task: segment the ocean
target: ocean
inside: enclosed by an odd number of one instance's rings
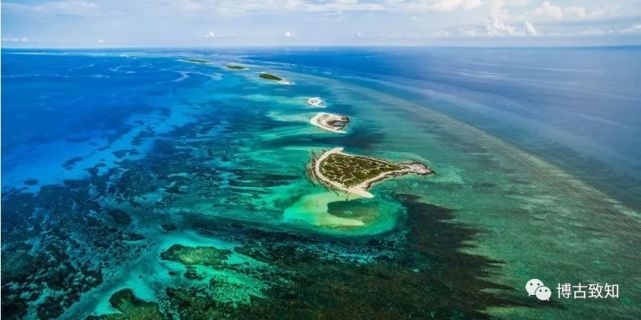
[[[339,77],[355,78],[374,85],[383,82],[377,89],[394,92],[410,99],[421,100],[431,108],[482,129],[529,152],[539,156],[605,191],[636,209],[641,208],[638,196],[641,192],[641,168],[638,161],[641,157],[641,94],[638,89],[641,78],[641,47],[598,47],[570,48],[432,48],[354,49],[350,50],[322,49],[313,51],[297,50],[272,51],[249,57],[260,61],[286,63],[322,69]],[[391,82],[399,85],[390,87]]]
[[[294,318],[392,317],[397,318],[593,318],[606,313],[617,318],[635,318],[641,315],[640,257],[641,160],[641,49],[637,47],[596,48],[288,48],[85,50],[3,50],[2,60],[2,312],[8,319],[35,318],[171,318],[278,318],[285,314]],[[347,153],[398,161],[416,161],[431,166],[437,175],[396,177],[374,185],[372,199],[350,197],[317,184],[307,173],[312,158],[332,147],[344,147]],[[617,283],[620,297],[580,300],[557,297],[557,283]],[[308,120],[319,111],[350,116],[346,134],[330,133],[310,125]],[[542,280],[554,293],[550,302],[542,303],[526,293],[524,283],[533,278]],[[259,78],[259,72],[269,72],[292,82],[291,86]],[[305,103],[309,97],[321,97],[327,105],[320,109]],[[227,64],[242,64],[247,70],[226,69]]]

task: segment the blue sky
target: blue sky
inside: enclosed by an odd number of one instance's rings
[[[598,1],[592,0],[575,1],[570,0],[338,0],[157,0],[6,0],[2,2],[2,42],[4,47],[83,47],[178,46],[294,46],[317,45],[406,45],[419,46],[442,45],[596,45],[641,44],[641,0]]]

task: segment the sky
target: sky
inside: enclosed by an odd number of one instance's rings
[[[39,47],[43,48],[110,47],[254,46],[506,46],[620,45],[641,44],[641,0],[580,0],[338,0],[51,0],[2,0],[2,47]]]

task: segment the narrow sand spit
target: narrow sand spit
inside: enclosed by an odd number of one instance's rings
[[[310,119],[311,124],[324,130],[336,133],[347,133],[343,130],[349,122],[349,118],[346,116],[331,113],[319,112]]]

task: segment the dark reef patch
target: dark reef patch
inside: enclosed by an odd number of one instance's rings
[[[347,135],[343,135],[339,136],[335,135],[315,136],[311,138],[311,142],[318,144],[318,143],[332,146],[340,145],[348,149],[355,148],[364,150],[371,149],[376,145],[381,143],[383,139],[383,134],[382,134],[374,128],[359,128],[359,130],[350,130]]]
[[[128,225],[132,222],[131,218],[128,213],[123,210],[119,209],[112,209],[114,210],[109,210],[108,213],[112,218],[116,224],[123,225]]]
[[[68,170],[73,168],[75,164],[85,158],[81,156],[77,156],[70,159],[63,163],[63,167]]]
[[[174,318],[199,320],[212,319],[234,319],[228,316],[235,310],[231,305],[219,303],[210,297],[206,290],[197,288],[168,288],[166,292],[169,302],[173,309],[168,315],[169,320]]]
[[[176,230],[177,228],[177,226],[175,224],[171,223],[164,223],[166,224],[161,224],[161,228],[165,231],[168,232],[172,232]]]
[[[201,232],[234,237],[244,244],[235,251],[276,267],[277,271],[271,277],[272,285],[265,293],[266,298],[254,298],[251,304],[228,309],[224,305],[206,298],[204,292],[175,288],[168,291],[171,303],[183,306],[181,313],[193,315],[223,314],[234,319],[481,319],[491,317],[484,312],[488,307],[533,306],[533,302],[511,298],[505,293],[514,290],[487,280],[500,270],[501,262],[461,251],[473,241],[478,232],[452,220],[455,214],[452,210],[427,203],[412,195],[394,195],[407,209],[407,216],[396,231],[383,236],[364,238],[335,238],[309,234],[297,234],[267,229],[249,224],[227,223],[223,220],[206,223],[200,219]],[[366,263],[340,258],[340,251],[379,253],[373,261]]]
[[[116,150],[118,151],[113,151],[112,153],[116,158],[120,159],[126,156],[130,151],[131,150]]]
[[[38,194],[8,192],[2,194],[2,319],[42,318],[51,319],[60,317],[66,309],[80,299],[83,293],[101,284],[103,280],[102,269],[110,267],[134,254],[139,249],[130,247],[120,238],[124,236],[99,214],[104,210],[94,199],[93,192],[104,193],[107,178],[94,176],[84,181],[67,181],[61,186],[43,186]]]
[[[120,235],[120,239],[124,241],[138,241],[143,240],[146,238],[142,235],[137,233],[121,233]]]
[[[276,148],[291,146],[308,146],[312,145],[327,146],[341,146],[350,149],[357,149],[366,150],[371,149],[382,141],[383,135],[374,129],[359,128],[359,130],[352,130],[343,135],[321,135],[307,136],[305,135],[289,136],[284,137],[265,142],[263,147]]]
[[[184,274],[183,274],[185,278],[192,280],[203,280],[204,278],[204,276],[198,273],[197,270],[192,267],[187,267],[187,268]]]
[[[90,320],[96,320],[100,319],[107,320],[156,320],[165,319],[156,303],[145,301],[135,296],[131,289],[123,289],[113,294],[109,301],[112,307],[123,313],[117,314],[113,314],[98,316],[91,316],[86,319]]]
[[[39,182],[39,180],[37,179],[28,179],[24,181],[24,184],[29,186],[33,186],[38,184]]]
[[[404,203],[408,210],[406,245],[394,255],[384,256],[369,264],[358,265],[332,261],[319,261],[319,257],[299,248],[293,248],[286,243],[268,243],[261,252],[250,250],[245,253],[270,263],[279,262],[296,274],[290,283],[272,289],[268,294],[271,298],[267,300],[260,300],[252,305],[242,307],[239,317],[256,318],[259,313],[269,318],[278,318],[279,314],[291,319],[304,318],[331,319],[343,318],[358,319],[398,319],[489,318],[484,312],[487,307],[518,305],[522,303],[505,299],[498,295],[486,292],[490,289],[509,289],[483,279],[498,271],[499,262],[480,256],[463,253],[459,250],[474,238],[475,232],[467,227],[451,222],[453,211],[425,203],[410,195],[398,195],[398,199]]]

